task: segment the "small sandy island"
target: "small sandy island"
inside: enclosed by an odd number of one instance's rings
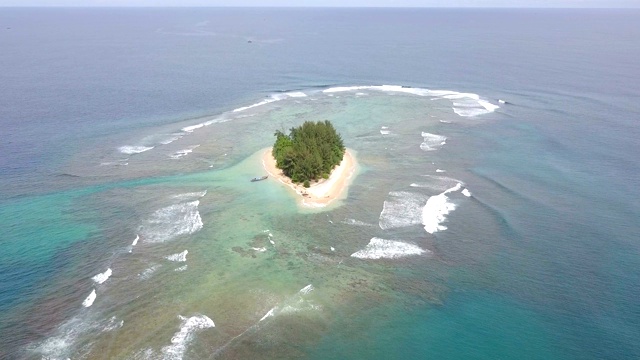
[[[300,197],[300,204],[306,207],[325,207],[336,199],[342,198],[346,195],[348,186],[349,186],[356,170],[357,164],[353,151],[347,149],[341,163],[333,169],[329,178],[312,183],[310,187],[306,188],[301,185],[295,184],[276,167],[276,161],[272,154],[272,147],[264,150],[262,157],[262,164],[270,177],[286,185],[295,191]]]

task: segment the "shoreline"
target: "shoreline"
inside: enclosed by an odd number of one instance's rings
[[[270,177],[285,185],[294,191],[299,197],[299,204],[305,207],[316,208],[325,207],[335,200],[344,198],[357,167],[357,162],[352,150],[346,149],[344,156],[340,164],[333,169],[328,179],[323,179],[312,183],[310,187],[306,188],[300,184],[295,184],[276,167],[276,161],[272,154],[272,146],[262,151],[262,163],[263,167]]]

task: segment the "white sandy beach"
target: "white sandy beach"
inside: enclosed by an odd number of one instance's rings
[[[347,149],[341,163],[333,169],[329,178],[312,183],[310,187],[306,188],[299,184],[295,184],[276,167],[276,161],[272,154],[272,147],[264,150],[262,158],[262,163],[264,168],[270,177],[286,185],[299,195],[301,205],[308,207],[323,207],[346,194],[346,191],[356,170],[357,162],[351,150]]]

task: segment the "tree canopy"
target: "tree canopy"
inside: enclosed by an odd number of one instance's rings
[[[283,173],[297,183],[303,183],[308,187],[310,181],[327,178],[335,166],[342,161],[345,150],[342,139],[330,122],[326,120],[316,122],[308,121],[296,128],[291,128],[288,135],[279,130],[275,132],[276,139],[272,153],[277,162],[277,167],[283,170]]]

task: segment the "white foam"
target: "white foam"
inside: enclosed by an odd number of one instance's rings
[[[363,259],[379,259],[383,258],[392,259],[415,255],[420,255],[426,253],[427,251],[413,244],[410,244],[394,240],[387,240],[375,237],[370,240],[370,241],[365,247],[365,248],[352,254],[351,257]]]
[[[98,284],[101,284],[105,282],[112,274],[112,269],[110,268],[108,268],[105,272],[101,273],[98,274],[93,277],[92,276],[92,280]]]
[[[147,151],[148,151],[154,148],[153,146],[122,146],[117,149],[121,152],[121,153],[130,155],[135,154],[141,153]]]
[[[273,96],[272,96],[257,103],[247,106],[234,109],[232,112],[237,113],[235,112],[240,112],[257,107],[281,100],[286,97],[286,94],[284,97],[280,96],[281,97]]]
[[[138,277],[142,280],[146,280],[150,278],[158,269],[160,266],[159,264],[155,264],[150,267],[144,270],[142,273],[138,274]]]
[[[186,262],[186,257],[188,253],[188,250],[184,250],[183,252],[178,253],[167,256],[164,258],[170,261],[179,262]]]
[[[136,246],[139,240],[139,235],[136,235],[136,237],[133,241],[131,245],[128,247],[129,251],[129,253],[132,253],[134,245],[135,246]]]
[[[20,358],[37,359],[66,359],[87,358],[87,351],[91,349],[93,342],[81,343],[82,339],[88,334],[113,331],[123,326],[123,320],[119,320],[114,316],[109,319],[95,319],[96,312],[82,312],[60,324],[48,338],[31,344],[26,347],[28,354],[21,354]]]
[[[212,125],[213,124],[219,123],[223,123],[228,121],[231,120],[223,116],[222,116],[204,122],[184,127],[180,130],[186,133],[191,133],[195,130]]]
[[[102,331],[107,332],[115,330],[122,327],[124,323],[124,320],[117,321],[119,320],[115,317],[117,316],[114,316],[103,326]]]
[[[208,317],[204,315],[198,315],[187,318],[182,316],[178,316],[181,321],[180,330],[174,334],[171,340],[171,344],[162,348],[162,352],[165,359],[182,359],[186,351],[188,345],[193,339],[196,332],[204,329],[216,327],[215,326],[214,322]]]
[[[166,145],[167,145],[181,138],[186,134],[183,133],[175,133],[167,135],[167,137],[161,140],[160,141],[161,144]]]
[[[38,344],[34,344],[33,351],[41,355],[41,359],[69,359],[75,343],[77,339],[87,329],[88,323],[78,316],[76,316],[61,324],[56,330],[55,334]]]
[[[194,146],[190,146],[190,147],[185,149],[179,150],[168,156],[172,159],[179,159],[193,152],[193,150],[200,146],[201,145],[195,145]]]
[[[446,172],[446,170],[438,169],[436,169],[436,173],[442,173]]]
[[[197,129],[201,128],[205,126],[205,123],[200,123],[198,124],[197,124],[185,127],[181,129],[181,130],[185,132],[190,133]]]
[[[192,234],[202,229],[203,225],[198,209],[199,201],[194,201],[176,204],[159,209],[154,212],[141,231],[145,242],[154,243],[162,242],[170,240],[182,235]]]
[[[204,197],[207,193],[207,189],[203,191],[197,192],[191,192],[187,193],[179,194],[172,196],[172,199],[175,199],[179,201],[193,200]]]
[[[269,240],[269,242],[272,243],[270,244],[275,246],[275,242],[273,240]]]
[[[292,92],[278,94],[274,94],[263,100],[254,104],[237,108],[231,111],[235,113],[251,109],[274,102],[282,100],[289,98],[298,98],[307,97],[307,94],[300,91],[290,91]]]
[[[421,224],[421,213],[425,198],[423,195],[415,193],[399,191],[397,192],[390,192],[388,200],[385,200],[379,220],[379,225],[381,229],[389,229]]]
[[[478,100],[478,103],[483,107],[489,112],[493,112],[499,108],[501,108],[497,105],[491,104],[491,103],[485,100]]]
[[[420,96],[431,97],[432,100],[445,99],[452,101],[453,105],[453,109],[456,114],[467,117],[481,115],[495,111],[499,106],[492,104],[485,100],[480,99],[479,95],[472,93],[465,93],[447,90],[431,90],[423,88],[419,88],[405,87],[397,85],[382,85],[378,86],[350,86],[334,87],[323,90],[324,93],[332,97],[335,93],[365,90],[372,90],[390,93],[391,92],[408,94]]]
[[[458,183],[457,185],[449,189],[438,195],[432,196],[428,200],[422,211],[422,223],[426,231],[431,234],[438,231],[446,230],[448,228],[441,224],[445,221],[448,214],[456,208],[455,204],[451,203],[446,195],[451,192],[459,191],[462,187],[462,183]]]
[[[325,89],[322,93],[331,94],[342,92],[354,91],[365,90],[372,90],[384,92],[396,92],[409,94],[421,96],[427,96],[431,95],[431,91],[427,89],[419,88],[404,87],[397,85],[377,85],[373,86],[360,86],[340,87],[336,87]]]
[[[96,292],[94,288],[92,291],[83,302],[82,305],[85,307],[91,307],[94,302],[96,298]]]
[[[295,92],[289,92],[285,94],[288,96],[294,98],[307,97],[307,95],[306,94],[302,92],[297,91]]]
[[[173,270],[176,272],[181,272],[187,270],[187,265],[183,265],[179,267]]]
[[[251,248],[251,249],[257,252],[265,252],[268,250],[264,247],[259,248],[253,247]]]
[[[423,142],[421,143],[420,148],[424,151],[430,151],[437,150],[446,143],[446,138],[445,136],[433,134],[425,132],[422,132],[421,134],[423,138]]]
[[[350,225],[359,226],[375,226],[372,224],[366,223],[359,220],[348,218],[344,220],[343,219],[342,223]]]
[[[390,130],[381,129],[380,132],[381,135],[388,135],[390,134]]]
[[[314,290],[314,288],[312,284],[309,284],[300,290],[299,293],[303,295],[309,294],[310,292]]]
[[[453,108],[454,112],[460,116],[467,117],[471,117],[493,112],[500,107],[491,103],[485,100],[480,99],[476,94],[463,94],[468,96],[456,98],[453,102],[454,107]]]
[[[350,87],[334,87],[323,90],[322,92],[327,94],[341,92],[352,91],[359,90],[363,90],[371,88],[371,86],[352,86]]]
[[[271,309],[258,321],[260,322],[266,319],[266,318],[274,316],[274,312],[276,309],[276,307],[275,307]]]
[[[468,189],[464,188],[466,189],[463,189],[461,193],[465,196],[468,197],[472,196],[471,195],[471,193]]]

